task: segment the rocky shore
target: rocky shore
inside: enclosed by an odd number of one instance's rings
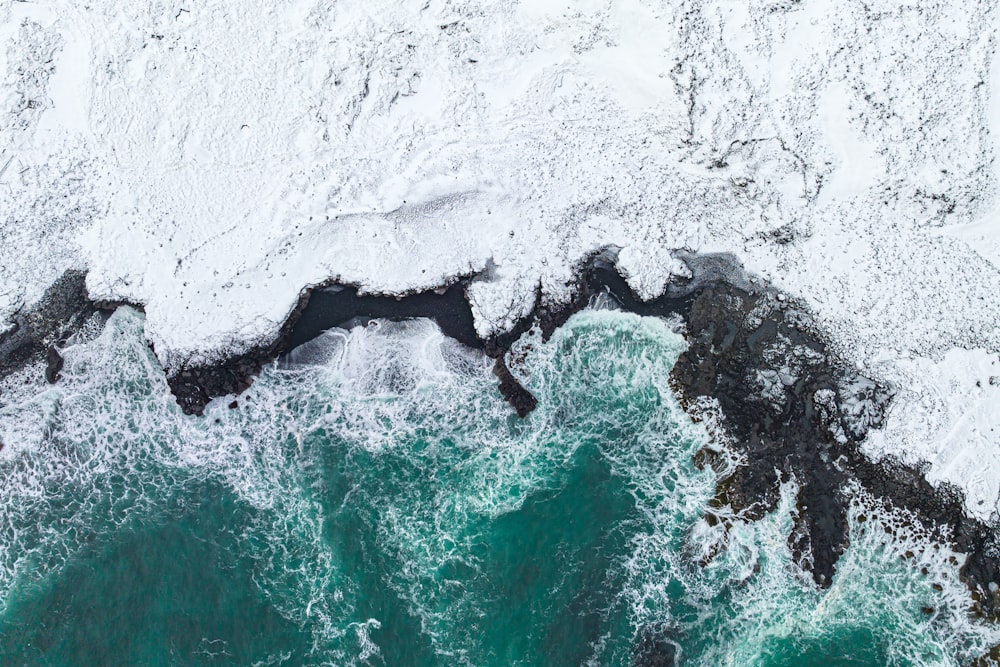
[[[806,309],[793,298],[749,275],[728,255],[682,256],[692,277],[674,281],[658,299],[643,302],[630,289],[615,266],[613,254],[599,254],[581,266],[572,301],[554,306],[540,303],[507,334],[485,340],[478,338],[464,290],[474,278],[464,278],[446,288],[402,297],[361,295],[353,287],[327,286],[306,292],[273,343],[215,365],[178,369],[167,380],[184,412],[199,415],[214,397],[236,394],[248,388],[264,364],[334,326],[348,326],[376,318],[401,319],[426,316],[435,320],[445,334],[494,358],[499,390],[523,418],[535,408],[536,400],[508,368],[507,352],[521,334],[537,326],[544,339],[601,293],[623,309],[641,315],[682,318],[688,346],[672,370],[670,382],[689,412],[707,400],[717,406],[728,441],[699,453],[697,464],[721,467],[722,446],[733,450],[739,463],[719,479],[712,508],[729,508],[744,520],[755,520],[776,509],[781,484],[793,480],[798,488],[797,510],[788,543],[795,560],[823,588],[831,584],[838,559],[848,546],[847,514],[857,489],[909,514],[927,532],[968,557],[960,573],[974,595],[977,613],[994,621],[1000,614],[1000,600],[989,584],[1000,579],[995,527],[969,517],[960,491],[947,485],[931,486],[919,470],[895,460],[871,461],[858,447],[871,428],[878,428],[893,394],[836,358]],[[86,319],[114,304],[94,304],[86,298],[82,273],[67,273],[35,308],[18,318],[16,327],[0,338],[1,374],[31,359],[45,359],[49,382],[57,380],[60,364],[59,348]],[[641,645],[654,648],[670,644],[649,639]],[[656,664],[654,655],[639,660],[640,664]],[[709,521],[720,521],[710,508]]]
[[[871,428],[878,428],[892,396],[891,389],[873,382],[836,358],[806,310],[792,298],[748,275],[729,256],[685,256],[693,278],[671,285],[662,297],[645,303],[635,296],[609,260],[597,257],[582,271],[577,299],[562,310],[540,314],[539,323],[545,337],[596,294],[607,293],[626,311],[649,316],[681,316],[688,347],[675,364],[669,380],[685,406],[690,409],[701,399],[714,400],[721,412],[729,446],[741,462],[718,483],[714,507],[729,506],[745,519],[756,520],[777,508],[780,484],[793,479],[798,486],[797,512],[788,544],[794,557],[822,588],[830,586],[838,559],[848,545],[847,520],[852,488],[859,488],[893,508],[906,511],[928,533],[968,556],[961,573],[976,601],[976,612],[995,621],[1000,613],[1000,600],[990,583],[1000,579],[996,527],[967,516],[961,491],[945,484],[932,486],[918,469],[891,458],[874,463],[858,447]],[[719,459],[720,451],[702,450],[698,463],[712,465]]]
[[[57,382],[63,363],[60,348],[94,316],[111,312],[116,305],[92,302],[88,297],[85,286],[85,273],[78,271],[68,271],[49,287],[37,304],[24,310],[14,318],[13,326],[0,336],[0,380],[28,364],[44,362],[44,377],[50,383]]]

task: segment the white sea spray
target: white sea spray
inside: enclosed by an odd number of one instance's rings
[[[728,531],[703,521],[716,473],[694,467],[691,456],[710,440],[704,425],[690,422],[668,388],[668,373],[684,343],[667,322],[608,310],[580,312],[547,343],[533,338],[520,364],[527,385],[539,398],[539,408],[525,420],[516,419],[496,391],[490,361],[448,339],[428,320],[330,331],[285,361],[268,367],[232,410],[226,398],[211,403],[203,419],[181,415],[142,336],[142,315],[121,308],[98,339],[67,347],[62,381],[0,408],[4,484],[0,489],[0,617],[9,611],[12,596],[29,595],[89,549],[124,530],[164,520],[163,499],[209,478],[232,492],[252,519],[234,538],[256,584],[274,610],[311,632],[314,658],[346,663],[376,659],[385,633],[396,631],[384,618],[354,614],[366,592],[344,567],[344,547],[353,536],[330,534],[329,524],[347,506],[371,524],[375,545],[395,566],[385,584],[400,597],[439,657],[452,663],[477,664],[482,658],[482,620],[496,600],[483,593],[492,583],[489,530],[538,498],[563,492],[579,456],[592,457],[631,496],[631,519],[612,530],[627,547],[606,573],[614,588],[599,615],[610,625],[590,646],[592,665],[625,659],[631,634],[653,625],[673,631],[695,664],[763,665],[776,642],[821,642],[857,627],[877,633],[892,664],[960,664],[1000,640],[997,631],[968,617],[969,593],[957,576],[961,557],[934,545],[907,520],[859,492],[850,516],[851,540],[830,590],[819,590],[792,564],[786,543],[795,509],[795,483],[785,484],[777,510],[755,523],[727,516]],[[330,448],[338,448],[355,477],[334,508],[324,501]],[[393,459],[401,463],[382,478],[365,477],[363,466]],[[698,560],[724,546],[704,567]],[[208,639],[204,651],[224,650]]]

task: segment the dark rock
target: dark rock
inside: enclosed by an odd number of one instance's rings
[[[719,480],[712,506],[730,506],[747,520],[757,520],[777,508],[780,483],[794,479],[799,488],[793,530],[787,539],[794,559],[823,588],[831,585],[839,557],[848,546],[849,485],[855,482],[891,507],[907,510],[922,527],[967,556],[960,574],[975,596],[978,614],[997,620],[1000,609],[1000,593],[991,591],[990,582],[1000,581],[1000,548],[994,527],[967,516],[960,491],[948,484],[932,487],[920,470],[891,459],[873,463],[858,447],[870,428],[879,428],[892,393],[836,359],[804,308],[773,289],[750,280],[730,256],[685,257],[694,276],[673,282],[661,298],[645,303],[637,298],[607,259],[598,255],[582,268],[576,298],[559,309],[536,308],[532,318],[548,335],[599,293],[607,293],[627,311],[654,316],[680,315],[685,321],[688,346],[671,372],[671,383],[686,408],[703,396],[717,401],[743,462],[727,477]],[[708,452],[700,458],[710,465]]]
[[[50,345],[47,350],[47,364],[45,372],[46,381],[51,384],[56,383],[59,378],[64,364],[64,360],[58,348],[54,345]]]
[[[997,667],[1000,663],[1000,645],[995,645],[985,654],[977,658],[970,663],[970,667]]]
[[[446,335],[464,344],[480,349],[484,346],[476,334],[472,314],[464,294],[465,281],[461,281],[440,292],[432,290],[402,297],[371,295],[360,295],[355,287],[326,286],[305,291],[282,328],[272,342],[213,365],[183,367],[168,373],[168,383],[182,410],[188,414],[202,415],[207,404],[215,397],[241,393],[250,386],[263,367],[283,352],[309,341],[330,328],[365,319],[379,318],[397,321],[421,317],[433,318]]]
[[[85,276],[83,272],[70,270],[66,272],[48,288],[37,304],[20,312],[15,316],[12,329],[0,337],[0,379],[29,363],[40,362],[46,364],[45,377],[49,383],[57,382],[63,363],[59,348],[95,314],[104,310],[100,305],[89,300],[85,286]]]
[[[815,406],[814,395],[837,397],[839,371],[830,365],[824,344],[787,315],[789,308],[765,292],[752,293],[732,285],[718,283],[698,290],[687,315],[689,345],[673,369],[671,380],[685,402],[708,396],[717,400],[738,448],[745,454],[743,464],[727,479],[720,482],[718,502],[728,504],[749,519],[759,519],[777,507],[779,483],[794,478],[800,487],[794,529],[788,540],[795,561],[811,572],[818,585],[830,586],[836,561],[847,546],[847,500],[842,491],[849,477],[834,464],[841,452],[833,451],[836,444],[831,435],[831,405]]]
[[[211,398],[244,392],[267,362],[332,327],[378,318],[397,320],[419,317],[433,317],[445,334],[492,357],[501,392],[522,418],[536,407],[537,400],[510,372],[503,358],[523,332],[537,326],[545,340],[596,295],[604,293],[626,310],[642,315],[683,317],[688,345],[671,372],[670,381],[685,408],[706,397],[716,400],[742,463],[718,482],[712,507],[729,506],[747,520],[759,519],[777,507],[780,484],[794,479],[799,491],[788,544],[795,560],[821,586],[831,585],[838,559],[848,545],[847,512],[851,500],[849,489],[856,484],[891,507],[908,510],[913,520],[967,557],[960,574],[973,593],[977,613],[995,620],[1000,614],[1000,596],[989,585],[1000,580],[1000,549],[994,527],[967,516],[962,495],[954,486],[931,486],[920,470],[890,459],[873,463],[858,448],[870,429],[879,427],[892,392],[837,360],[803,306],[746,275],[730,255],[682,255],[693,275],[671,281],[662,297],[646,303],[635,296],[614,266],[614,257],[600,252],[580,265],[571,300],[557,304],[543,303],[539,291],[533,310],[508,333],[480,341],[465,294],[466,278],[442,291],[430,291],[403,297],[358,294],[351,286],[306,291],[273,342],[215,364],[168,370],[168,382],[183,412],[200,415]],[[47,377],[58,378],[60,342],[98,308],[114,306],[87,301],[82,274],[69,272],[53,285],[38,306],[18,316],[15,330],[0,338],[0,376],[28,358],[49,358]],[[660,648],[636,654],[672,659],[672,642],[644,637],[638,643]],[[713,464],[708,452],[700,457],[703,464]]]
[[[498,387],[501,394],[516,411],[519,417],[524,417],[537,407],[537,398],[526,389],[519,382],[511,373],[502,356],[495,358],[494,369],[494,374],[501,380]]]

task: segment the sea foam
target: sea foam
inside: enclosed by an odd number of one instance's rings
[[[579,662],[614,664],[628,662],[634,637],[652,627],[670,640],[691,664],[770,664],[782,655],[823,656],[831,643],[873,647],[863,658],[895,664],[960,664],[1000,641],[997,631],[969,618],[970,595],[958,577],[960,558],[913,528],[913,522],[854,489],[850,542],[830,589],[820,590],[793,564],[786,544],[796,506],[794,479],[783,486],[779,507],[759,522],[744,522],[735,513],[712,525],[704,521],[717,473],[696,468],[691,458],[712,436],[683,412],[669,389],[668,374],[684,344],[671,323],[610,310],[580,312],[546,342],[529,334],[514,351],[516,372],[539,399],[538,409],[524,420],[515,418],[496,390],[490,360],[447,339],[431,321],[383,322],[329,332],[269,367],[231,410],[226,398],[211,403],[203,419],[182,415],[169,393],[162,371],[142,338],[142,315],[123,307],[111,318],[100,338],[67,347],[62,381],[0,409],[5,484],[0,489],[0,620],[16,617],[23,601],[44,593],[74,561],[98,558],[102,546],[126,532],[168,521],[198,501],[192,491],[209,482],[234,498],[228,540],[267,605],[313,637],[310,646],[287,649],[307,662],[371,663],[399,655],[393,637],[411,637],[442,664],[503,664],[511,660],[539,660],[569,637],[565,628],[590,628],[559,651],[579,650]],[[198,651],[233,651],[239,638],[206,638]],[[278,648],[260,664],[289,659]],[[372,597],[383,600],[383,613],[373,613]]]

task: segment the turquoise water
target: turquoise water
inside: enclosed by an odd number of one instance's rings
[[[62,382],[0,411],[3,486],[0,490],[0,665],[46,665],[628,665],[639,629],[652,628],[675,645],[682,665],[861,665],[960,664],[1000,638],[966,616],[968,597],[945,553],[900,530],[898,518],[865,506],[832,588],[819,592],[791,563],[786,544],[794,503],[790,485],[777,512],[754,524],[734,521],[729,532],[703,521],[715,474],[695,468],[690,459],[709,437],[678,408],[666,382],[684,341],[662,321],[609,311],[581,312],[545,344],[529,338],[518,371],[540,400],[537,412],[520,421],[497,395],[489,361],[444,338],[432,323],[420,321],[330,332],[263,374],[232,411],[221,400],[200,419],[179,414],[154,358],[143,343],[141,314],[122,308],[98,340],[68,348]]]

